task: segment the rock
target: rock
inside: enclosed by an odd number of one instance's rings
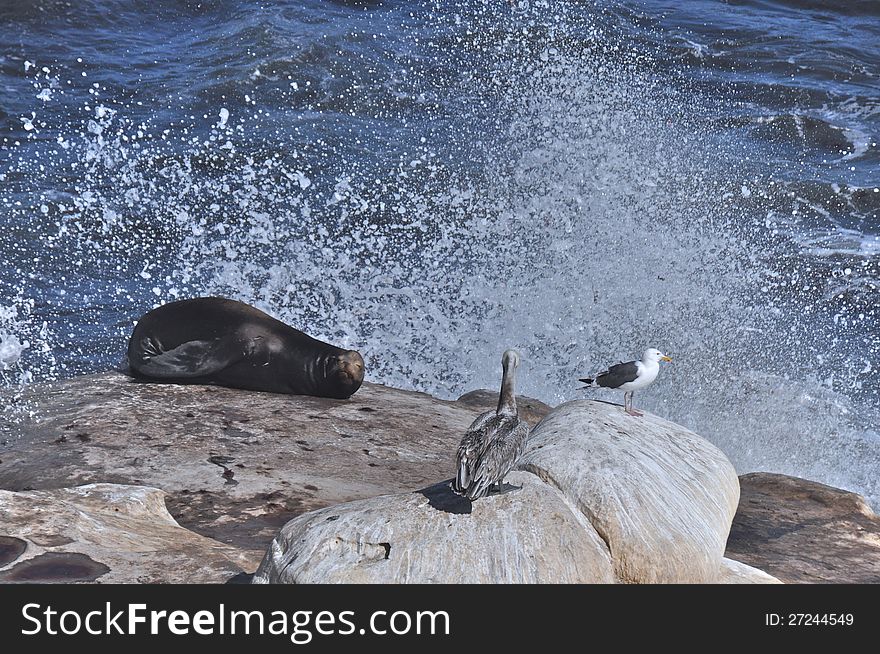
[[[454,450],[480,408],[368,383],[349,400],[271,394],[210,386],[142,383],[116,372],[84,376],[50,384],[37,384],[27,389],[21,401],[35,411],[36,418],[21,424],[0,455],[0,488],[9,490],[50,489],[102,482],[158,487],[165,491],[169,511],[181,525],[208,537],[262,554],[276,531],[295,515],[331,504],[393,492],[410,491],[454,474]]]
[[[649,415],[636,421],[616,406],[600,402],[575,401],[553,410],[534,430],[520,467],[527,472],[509,474],[508,485],[522,487],[472,503],[451,493],[446,482],[412,493],[387,495],[307,513],[285,525],[274,540],[253,580],[258,583],[359,582],[381,583],[612,582],[714,582],[746,579],[746,567],[723,560],[724,546],[739,494],[737,475],[723,454],[708,442],[679,426]]]
[[[455,402],[440,401],[427,395],[367,384],[349,401],[257,393],[217,387],[143,384],[115,372],[30,386],[17,401],[35,412],[35,419],[4,427],[4,435],[14,430],[12,438],[0,444],[0,488],[14,491],[54,489],[103,482],[163,488],[167,508],[180,525],[261,557],[278,529],[298,514],[343,502],[425,488],[452,475],[454,451],[464,431],[478,413],[495,406],[496,391],[474,391]],[[880,582],[878,519],[859,496],[815,483],[779,475],[757,474],[742,476],[743,496],[733,524],[726,556],[763,569],[784,581]],[[549,481],[563,479],[571,506],[586,507],[581,515],[603,535],[626,539],[622,504],[637,506],[644,489],[615,486],[629,475],[647,474],[633,461],[625,461],[634,452],[622,447],[624,466],[608,478],[590,473],[596,485],[582,490],[566,475],[565,454],[546,460],[539,449],[529,468]],[[671,425],[650,416],[637,421],[622,414],[619,407],[595,402],[599,429],[608,442],[599,447],[591,435],[573,450],[592,448],[589,471],[600,466],[605,447],[620,438],[633,445],[632,430],[651,425]],[[706,478],[709,495],[719,502],[721,516],[730,493],[729,467],[721,463],[714,474],[696,470],[674,471],[662,456],[646,473],[664,476],[683,502],[694,479]],[[27,540],[0,529],[0,569],[32,555]],[[624,579],[642,578],[638,564],[630,575],[630,552],[611,538],[615,574]],[[722,530],[717,526],[711,539],[712,556],[698,556],[694,579],[710,576]],[[86,579],[100,571],[83,559],[69,558],[65,567]],[[532,422],[549,410],[543,404],[520,396],[520,407]],[[586,501],[594,493],[611,488],[623,495],[591,509]],[[34,561],[36,573],[61,563],[50,557]],[[619,516],[606,525],[601,515],[593,524],[590,511]],[[731,580],[730,564],[720,561],[721,577]],[[689,450],[692,435],[680,439],[679,449]],[[691,549],[699,529],[682,541]],[[660,576],[665,579],[676,576],[666,569]]]
[[[613,582],[612,563],[606,546],[577,513],[570,510],[563,495],[528,473],[516,472],[508,476],[508,483],[521,488],[473,503],[452,493],[446,481],[413,493],[383,496],[328,508],[302,515],[286,525],[275,539],[254,578],[254,583],[544,583]]]
[[[750,565],[759,567],[786,583],[880,583],[880,516],[876,515],[860,495],[799,478],[769,473],[750,473],[740,477],[742,496],[727,545],[727,555]]]
[[[0,491],[0,583],[100,582],[106,583],[223,583],[236,576],[256,569],[259,559],[248,553],[191,532],[178,525],[166,510],[164,492],[153,488],[107,484],[92,484],[73,488],[20,492]]]
[[[485,389],[477,389],[464,394],[458,398],[457,403],[470,407],[480,413],[498,408],[499,392]],[[517,407],[519,416],[533,427],[552,410],[550,406],[536,399],[525,396],[517,396]]]
[[[725,558],[722,559],[721,572],[718,581],[724,584],[777,584],[781,583],[778,579],[758,569],[731,559]]]
[[[581,511],[609,546],[618,579],[627,582],[652,583],[699,583],[715,581],[722,562],[727,536],[740,493],[735,469],[719,449],[683,427],[646,413],[640,420],[623,413],[619,407],[600,402],[581,400],[563,404],[548,415],[535,429],[520,465],[561,490],[573,505]]]

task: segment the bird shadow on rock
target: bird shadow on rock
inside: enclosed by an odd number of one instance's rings
[[[422,489],[415,491],[427,498],[430,506],[434,509],[454,514],[470,514],[472,511],[472,502],[468,499],[459,495],[452,491],[450,484],[452,480],[447,480]]]
[[[611,406],[623,408],[625,406],[621,403],[592,397],[590,398],[582,398],[584,399],[588,399],[594,402],[601,403]]]
[[[417,492],[427,498],[431,507],[438,510],[453,514],[471,514],[473,509],[473,503],[470,499],[457,495],[451,488],[451,479],[419,490]],[[502,495],[520,490],[522,486],[513,485],[505,482],[500,489],[493,489],[488,496]]]

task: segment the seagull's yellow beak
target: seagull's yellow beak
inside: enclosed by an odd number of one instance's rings
[[[668,356],[664,355],[660,357],[660,359],[667,362],[671,362],[672,360],[672,358]]]

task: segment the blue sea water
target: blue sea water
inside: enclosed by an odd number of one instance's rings
[[[522,351],[521,392],[555,403],[582,396],[575,379],[655,345],[676,359],[636,403],[700,432],[724,450],[741,472],[773,469],[856,490],[879,504],[880,276],[880,3],[869,1],[792,0],[383,2],[124,0],[0,0],[0,380],[9,391],[2,437],[14,444],[16,424],[28,416],[15,391],[28,384],[112,368],[120,362],[135,319],[155,305],[186,297],[217,293],[247,301],[320,338],[362,351],[371,380],[451,398],[474,387],[498,387],[500,353],[511,345]]]

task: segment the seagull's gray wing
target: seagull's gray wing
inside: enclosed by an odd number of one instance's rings
[[[597,375],[595,381],[600,387],[617,388],[625,383],[633,381],[638,378],[639,368],[637,360],[624,363],[621,363],[611,366],[608,370]]]

